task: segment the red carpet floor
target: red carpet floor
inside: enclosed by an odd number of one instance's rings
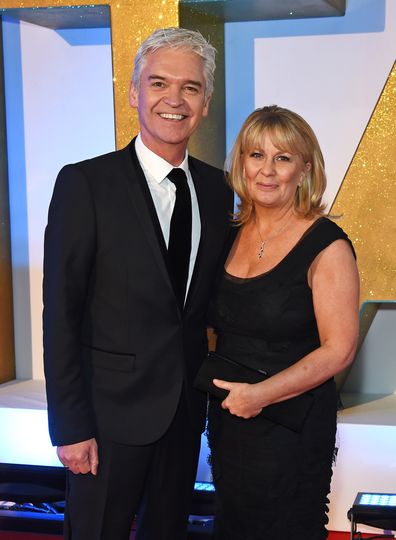
[[[0,540],[59,540],[62,538],[59,536],[43,534],[23,533],[17,532],[0,531]],[[330,532],[328,540],[349,540],[350,536],[350,533]],[[363,535],[362,538],[366,538],[368,539],[374,535]],[[132,534],[130,540],[133,540],[133,535]]]

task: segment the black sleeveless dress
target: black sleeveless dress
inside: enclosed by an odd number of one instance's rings
[[[329,380],[313,390],[314,400],[301,432],[297,432],[259,416],[248,420],[237,417],[222,409],[219,400],[211,398],[209,406],[208,438],[211,451],[212,474],[216,490],[216,513],[214,537],[218,540],[320,540],[327,538],[326,524],[328,520],[326,515],[335,441],[337,400],[334,380]],[[345,239],[350,243],[346,234],[334,222],[322,217],[313,223],[300,240],[279,264],[271,270],[256,277],[244,279],[234,277],[226,273],[220,279],[214,303],[213,322],[218,335],[217,352],[251,366],[264,368],[273,374],[293,364],[320,345],[311,292],[307,279],[308,269],[317,255],[337,239]]]

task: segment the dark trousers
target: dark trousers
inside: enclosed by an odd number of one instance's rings
[[[105,440],[98,441],[99,449],[99,471],[97,476],[68,473],[68,486],[64,538],[70,540],[128,540],[133,519],[137,513],[137,540],[182,540],[186,538],[188,517],[198,461],[200,444],[200,432],[192,428],[184,396],[182,397],[173,421],[164,436],[154,443],[143,446],[128,446]]]

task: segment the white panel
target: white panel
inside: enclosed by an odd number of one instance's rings
[[[255,40],[255,107],[274,103],[294,110],[303,116],[312,126],[318,138],[325,158],[328,177],[327,202],[332,202],[342,181],[387,78],[396,56],[396,1],[388,0],[386,4],[386,25],[383,32],[377,32],[325,35],[308,35],[261,38]],[[347,13],[359,8],[359,0],[350,0]]]
[[[0,386],[0,422],[1,430],[0,463],[22,464],[30,465],[61,466],[50,440],[48,432],[46,401],[44,383],[40,381],[24,381],[5,384]]]
[[[347,518],[347,512],[351,507],[359,491],[366,492],[396,493],[396,425],[390,426],[367,424],[363,421],[358,424],[343,423],[343,417],[341,412],[338,424],[338,441],[339,451],[336,464],[333,471],[332,487],[330,497],[329,530],[340,531],[346,531],[350,529],[350,524]],[[358,530],[379,533],[378,529],[359,525]],[[375,408],[375,401],[371,407]],[[396,404],[393,401],[393,409]]]
[[[47,420],[47,414],[46,410],[40,411],[36,410],[0,408],[0,423],[2,427],[2,443],[0,447],[0,462],[3,463],[51,466],[61,466],[54,449],[51,444],[48,433]]]
[[[377,313],[343,387],[343,391],[348,392],[360,392],[370,394],[390,394],[396,391],[396,349],[395,345],[396,313],[396,301],[395,303],[383,304]]]
[[[3,23],[5,42],[6,107],[9,112],[7,130],[9,137],[8,151],[9,163],[11,223],[14,289],[14,307],[17,377],[39,379],[43,377],[41,312],[43,239],[48,207],[56,175],[62,165],[114,150],[114,123],[110,34],[109,29],[64,30],[58,32],[31,24],[8,20]],[[14,111],[18,112],[18,123],[14,119]]]

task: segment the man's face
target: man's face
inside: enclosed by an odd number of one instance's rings
[[[130,92],[130,103],[138,112],[142,139],[145,145],[159,156],[176,165],[183,159],[189,138],[198,126],[202,118],[207,116],[210,98],[205,97],[205,82],[202,58],[193,52],[181,49],[161,48],[147,56],[141,72],[140,85],[137,90],[131,83]]]

